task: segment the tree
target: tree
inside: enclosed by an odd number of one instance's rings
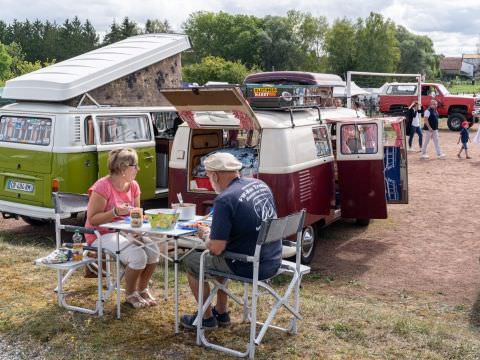
[[[117,24],[115,20],[114,20],[111,25],[110,27],[110,31],[105,34],[103,41],[103,45],[107,45],[121,40],[123,39],[121,29],[119,25]]]
[[[400,59],[400,52],[397,41],[395,24],[389,19],[385,21],[382,15],[372,12],[364,22],[360,18],[357,23],[356,50],[356,65],[355,70],[363,71],[386,72],[395,72],[397,69],[397,65]]]
[[[323,16],[315,17],[308,13],[304,13],[294,10],[292,10],[287,13],[287,18],[291,24],[292,30],[296,41],[301,48],[302,56],[300,68],[305,71],[322,72],[326,71],[325,61],[323,60],[325,37],[329,27],[327,19]]]
[[[219,57],[207,56],[199,63],[186,66],[183,67],[183,79],[188,82],[195,82],[202,85],[209,81],[220,81],[235,84],[241,83],[246,76],[246,75],[253,71],[250,71],[243,65],[239,62],[231,62]]]
[[[149,34],[152,33],[171,33],[172,31],[171,27],[168,21],[168,20],[161,21],[157,19],[156,20],[152,20],[148,19],[146,22],[145,27],[145,33]]]
[[[263,69],[270,70],[301,70],[303,61],[303,52],[299,42],[296,38],[291,24],[286,17],[272,16],[266,16],[263,20],[261,25],[263,30],[261,34],[260,45],[260,53],[262,56],[260,65]]]
[[[435,78],[435,54],[432,40],[427,36],[416,35],[410,32],[403,26],[397,26],[396,31],[396,37],[399,44],[400,54],[400,59],[398,65],[397,71],[403,73],[419,73],[426,74],[428,78]]]
[[[4,81],[8,79],[10,74],[10,68],[12,61],[12,59],[7,50],[7,48],[4,44],[0,43],[0,85],[3,85]]]
[[[186,34],[190,37],[194,51],[184,57],[185,63],[199,62],[207,56],[217,56],[232,61],[239,61],[247,66],[252,66],[259,63],[261,58],[259,46],[260,34],[262,30],[260,27],[260,20],[254,16],[238,15],[233,15],[222,12],[217,14],[210,12],[197,12],[190,15],[186,21],[182,26]]]
[[[340,75],[344,75],[347,71],[355,69],[356,65],[356,26],[349,20],[345,18],[339,20],[335,20],[330,30],[326,33],[325,40],[325,49],[327,56],[327,64],[330,72]]]
[[[120,25],[117,24],[115,20],[113,22],[110,28],[110,30],[105,36],[103,41],[103,45],[106,45],[114,43],[132,36],[139,35],[141,32],[136,22],[131,20],[127,17],[125,17]]]

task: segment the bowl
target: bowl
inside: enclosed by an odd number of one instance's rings
[[[178,220],[184,221],[187,220],[193,220],[195,219],[196,211],[196,204],[190,203],[185,203],[181,206],[180,207],[180,203],[173,203],[172,206],[173,209],[176,209],[179,214]]]
[[[145,211],[145,215],[150,223],[152,229],[165,230],[171,230],[175,228],[175,225],[179,215],[175,209],[151,209]]]

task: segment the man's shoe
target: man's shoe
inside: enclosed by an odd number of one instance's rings
[[[439,156],[438,154],[438,159],[446,159],[446,155],[444,154],[440,154]]]
[[[215,307],[213,307],[212,310],[212,312],[216,319],[219,326],[223,327],[225,326],[229,326],[231,323],[229,312],[227,312],[220,314],[217,311]]]
[[[429,156],[425,154],[423,155],[421,155],[420,159],[425,160],[429,159]]]
[[[197,316],[198,315],[194,314],[192,315],[183,315],[180,320],[180,324],[186,329],[191,330],[195,330],[197,327],[193,324]],[[203,318],[202,325],[203,329],[206,330],[212,330],[218,328],[217,320],[215,316],[211,316],[210,318],[204,319]]]

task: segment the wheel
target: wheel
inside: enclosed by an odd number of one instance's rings
[[[313,226],[308,226],[303,229],[302,235],[302,247],[301,260],[302,264],[309,264],[313,259],[315,254],[316,242],[317,238],[315,230]]]
[[[370,221],[370,219],[367,219],[357,218],[355,222],[356,225],[358,226],[365,227],[369,225]]]
[[[447,122],[448,128],[452,131],[460,131],[462,122],[466,120],[465,116],[463,114],[459,113],[453,113],[448,116],[448,118]]]
[[[47,219],[34,218],[25,216],[21,216],[21,217],[24,221],[30,225],[35,226],[43,226],[49,223],[51,221]]]

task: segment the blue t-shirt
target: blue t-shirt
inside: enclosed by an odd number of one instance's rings
[[[461,142],[463,143],[467,143],[469,139],[469,129],[467,128],[462,128],[460,134],[461,138]]]
[[[253,256],[255,251],[256,243],[262,221],[276,217],[276,210],[272,193],[269,187],[263,182],[257,179],[237,178],[232,181],[227,188],[215,198],[213,217],[210,238],[216,240],[227,240],[226,251],[234,252]],[[281,265],[282,245],[280,241],[262,245],[260,258],[259,279],[263,279],[273,276]],[[253,264],[227,259],[227,264],[236,275],[247,277],[253,277]]]

